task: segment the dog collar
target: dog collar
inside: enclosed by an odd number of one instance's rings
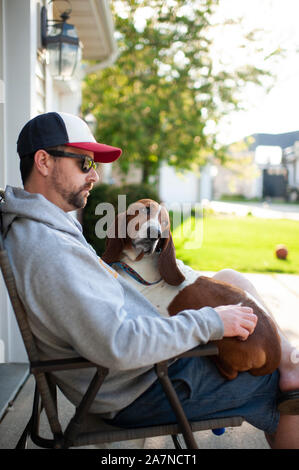
[[[138,282],[144,285],[153,285],[159,283],[162,279],[162,278],[157,281],[153,282],[149,282],[145,280],[133,269],[130,266],[123,262],[114,262],[109,264],[112,266],[114,266],[114,265],[119,267],[123,270]]]

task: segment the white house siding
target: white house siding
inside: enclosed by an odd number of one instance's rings
[[[0,188],[4,188],[6,180],[6,162],[3,157],[4,153],[5,140],[4,125],[4,102],[5,98],[4,93],[5,93],[4,82],[4,62],[3,58],[4,54],[4,31],[3,0],[0,0],[0,82],[1,86],[0,105]],[[8,309],[8,299],[4,289],[2,278],[0,280],[0,351],[0,363],[5,361],[5,345],[4,340],[7,336],[7,332],[8,328],[7,323],[7,317],[6,313]]]
[[[51,77],[47,74],[45,56],[40,47],[40,10],[44,2],[37,0],[1,0],[1,16],[2,20],[1,37],[1,73],[3,78],[5,93],[5,103],[1,104],[1,131],[3,139],[1,137],[1,174],[0,185],[4,188],[7,184],[15,186],[21,186],[21,179],[19,169],[19,158],[16,152],[16,143],[17,137],[24,123],[36,115],[49,110],[63,110],[77,113],[80,100],[80,96],[73,97],[72,106],[67,106],[63,94],[71,91],[67,86],[56,90]],[[0,362],[27,362],[27,357],[15,318],[13,314],[3,282],[1,277],[0,284],[0,291],[1,297],[0,306],[1,310],[0,331]]]
[[[46,109],[46,69],[45,56],[41,51],[37,51],[36,70],[35,74],[36,80],[36,110],[37,114],[45,113]]]
[[[172,167],[165,164],[161,166],[159,174],[159,191],[160,199],[166,203],[185,203],[183,202],[193,203],[200,202],[204,199],[211,199],[213,195],[212,174],[213,165],[208,164],[197,172],[185,171],[178,172]]]
[[[160,198],[163,202],[167,203],[171,203],[192,202],[196,202],[198,195],[198,179],[196,175],[190,172],[183,172],[180,174],[177,173],[173,167],[166,165],[162,165],[159,175],[159,192]]]
[[[48,2],[42,0],[0,0],[0,79],[4,89],[5,103],[1,102],[0,94],[0,187],[4,189],[7,184],[15,186],[22,186],[19,168],[19,158],[16,151],[16,142],[18,134],[25,123],[36,115],[48,111],[64,111],[79,114],[81,99],[80,75],[68,83],[55,83],[50,76],[46,66],[45,55],[41,48],[40,29],[40,8]],[[15,318],[11,307],[1,275],[0,285],[0,362],[27,362],[27,357]]]
[[[1,131],[2,135],[1,144],[0,168],[1,168],[0,184],[2,188],[8,184],[18,186],[22,185],[19,171],[19,162],[16,150],[16,138],[22,126],[33,114],[35,101],[33,98],[35,89],[33,80],[36,60],[36,34],[37,30],[35,21],[36,17],[35,11],[37,2],[30,0],[1,0],[1,16],[2,20],[1,43],[1,65],[5,96],[5,101],[1,106]],[[1,278],[0,283],[1,306],[0,336],[2,348],[0,348],[0,362],[25,362],[27,358],[15,319]]]
[[[46,64],[46,56],[41,47],[40,26],[40,12],[42,6],[47,6],[49,18],[53,4],[45,0],[0,0],[0,187],[4,189],[6,185],[21,186],[21,179],[19,171],[19,158],[16,152],[16,140],[21,129],[28,120],[40,113],[51,111],[62,111],[79,114],[81,102],[81,83],[83,76],[79,66],[75,76],[70,82],[64,82],[52,80]],[[75,24],[84,46],[83,58],[96,60],[100,62],[92,67],[103,68],[113,62],[117,56],[117,50],[114,34],[113,23],[108,0],[77,1],[72,0],[73,14],[70,22]],[[0,280],[0,362],[27,362],[27,358],[1,275]]]

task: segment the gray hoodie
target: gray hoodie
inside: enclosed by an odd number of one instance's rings
[[[109,373],[90,411],[111,416],[131,403],[149,387],[156,378],[152,364],[172,357],[209,340],[220,339],[223,335],[223,323],[214,309],[207,307],[200,310],[185,310],[175,317],[165,318],[160,316],[152,305],[128,283],[102,261],[85,239],[78,221],[39,194],[31,194],[21,189],[7,186],[5,193],[5,202],[2,206],[5,243],[10,255],[19,295],[26,309],[32,330],[36,337],[41,359],[69,358],[81,355],[93,362],[109,368]],[[56,373],[58,383],[68,398],[76,405],[81,398],[94,371],[87,369]]]

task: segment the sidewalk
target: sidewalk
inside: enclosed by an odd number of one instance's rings
[[[278,324],[292,343],[299,349],[299,276],[280,274],[267,275],[263,274],[249,274],[244,274],[255,286],[260,293],[272,312]],[[223,436],[215,436],[210,430],[195,434],[201,449],[265,449],[269,448],[263,433],[244,422],[241,427],[227,429]],[[30,416],[33,394],[33,380],[30,376],[0,424],[0,449],[13,449]],[[172,440],[168,437],[146,439],[145,449],[161,449],[173,448]],[[73,414],[74,408],[64,397],[61,401],[61,417],[69,417]],[[135,448],[135,443],[126,442],[110,446],[110,448]],[[36,448],[31,442],[29,448]],[[43,431],[46,438],[47,429]]]
[[[219,213],[225,213],[234,214],[240,216],[246,216],[250,214],[256,217],[279,219],[287,219],[299,221],[299,204],[282,204],[263,202],[230,202],[211,200],[213,201],[206,201],[204,204],[206,208],[209,208]]]

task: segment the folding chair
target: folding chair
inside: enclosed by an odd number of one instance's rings
[[[29,437],[36,446],[43,448],[65,448],[104,444],[143,438],[171,435],[175,448],[181,450],[182,446],[178,435],[182,433],[187,449],[198,449],[194,435],[196,431],[235,426],[240,426],[243,421],[243,417],[238,417],[204,420],[196,422],[189,422],[168,375],[168,361],[164,361],[154,365],[159,380],[177,418],[177,423],[128,429],[121,428],[109,425],[97,415],[89,412],[92,403],[108,373],[108,369],[98,364],[93,363],[82,357],[57,360],[40,360],[35,341],[28,322],[26,312],[16,290],[16,285],[9,258],[9,254],[5,248],[2,230],[0,230],[0,264],[2,273],[29,359],[30,371],[35,379],[35,389],[32,414],[15,448],[26,448]],[[58,416],[57,395],[57,388],[52,372],[83,368],[95,368],[95,373],[80,403],[76,408],[74,415],[63,430]],[[186,352],[177,357],[189,357],[214,355],[219,352],[214,344],[210,343]],[[40,415],[44,408],[52,435],[51,439],[40,436]],[[0,190],[0,220],[1,218],[1,200],[4,196],[4,192]]]

